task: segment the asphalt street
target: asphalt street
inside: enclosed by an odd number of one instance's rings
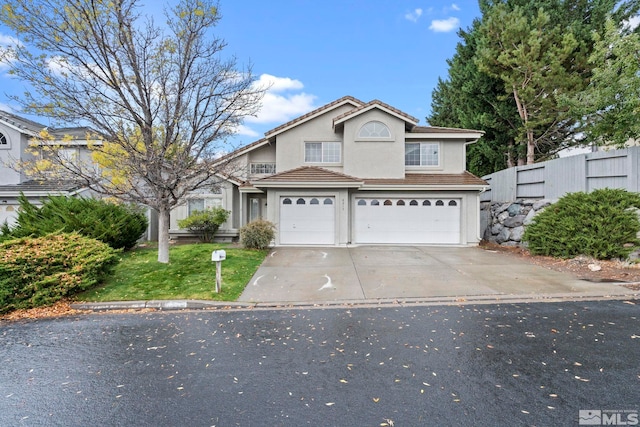
[[[101,314],[0,324],[0,426],[90,426],[293,426],[308,425],[363,426],[466,425],[489,426],[516,425],[578,425],[579,410],[625,410],[627,414],[640,411],[640,300],[489,305],[349,307],[314,309],[158,312],[139,314]]]

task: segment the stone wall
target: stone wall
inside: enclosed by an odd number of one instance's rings
[[[555,201],[547,199],[537,200],[520,199],[513,202],[483,202],[481,205],[481,215],[484,227],[485,227],[483,236],[484,240],[507,246],[520,246],[526,225],[530,223],[536,214]]]

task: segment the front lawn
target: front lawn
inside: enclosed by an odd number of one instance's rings
[[[122,259],[105,282],[98,287],[77,295],[76,300],[94,302],[169,299],[194,299],[232,301],[237,299],[269,251],[249,250],[222,244],[191,244],[170,247],[170,264],[157,263],[157,248],[138,249],[122,254]],[[222,288],[220,294],[215,293],[215,263],[211,261],[211,252],[218,249],[224,249],[227,255],[226,260],[222,262]]]

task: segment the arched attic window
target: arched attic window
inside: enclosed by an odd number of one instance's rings
[[[7,137],[4,134],[0,133],[0,149],[3,148],[10,148],[9,145],[9,141]]]
[[[369,121],[363,125],[360,129],[358,133],[358,138],[390,138],[391,134],[390,129],[383,123],[379,121]]]

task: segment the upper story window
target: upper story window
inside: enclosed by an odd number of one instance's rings
[[[9,148],[9,141],[7,137],[4,134],[0,133],[0,149],[5,148]]]
[[[405,143],[405,166],[439,166],[439,153],[440,143],[432,143],[423,142],[419,143]]]
[[[272,162],[267,162],[269,163],[251,163],[250,166],[250,173],[253,174],[267,174],[271,175],[276,173],[276,164]]]
[[[341,163],[341,142],[315,142],[309,143],[309,142],[305,144],[305,154],[304,161],[307,163]]]
[[[370,121],[363,125],[360,129],[358,135],[359,138],[391,138],[391,133],[388,127],[384,123],[377,121]]]

